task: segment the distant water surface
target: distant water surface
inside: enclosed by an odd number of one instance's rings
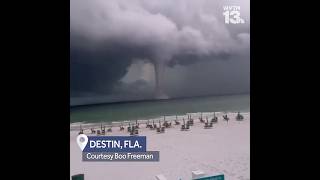
[[[250,94],[244,94],[242,95],[211,96],[203,97],[198,97],[178,99],[165,100],[155,101],[142,101],[136,102],[116,103],[96,105],[92,105],[75,107],[70,107],[70,123],[79,122],[85,122],[89,123],[98,122],[107,122],[128,120],[143,119],[158,117],[164,115],[170,115],[183,114],[193,112],[216,112],[223,111],[230,112],[237,111],[246,112],[250,112]]]

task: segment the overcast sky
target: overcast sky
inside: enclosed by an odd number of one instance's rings
[[[250,27],[249,0],[159,0],[70,0],[70,81],[71,105],[104,102],[124,101],[142,99],[150,99],[155,98],[156,76],[160,77],[162,93],[171,98],[185,96],[214,95],[249,92],[250,86]],[[245,24],[224,24],[223,6],[234,5],[240,6],[240,16],[245,20]],[[163,65],[163,72],[156,75],[154,65]]]

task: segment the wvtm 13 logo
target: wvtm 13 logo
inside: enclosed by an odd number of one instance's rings
[[[245,22],[245,20],[240,17],[240,6],[223,6],[223,10],[224,10],[223,14],[225,18],[225,23],[228,24],[244,24]]]

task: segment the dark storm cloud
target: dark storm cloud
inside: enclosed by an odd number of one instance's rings
[[[150,47],[138,48],[132,48],[132,46],[128,46],[121,44],[114,43],[110,44],[109,42],[102,42],[98,45],[94,44],[89,47],[82,47],[77,45],[82,44],[91,44],[84,38],[72,38],[70,48],[70,56],[71,88],[71,96],[78,96],[84,93],[90,92],[94,94],[105,93],[109,93],[112,91],[113,87],[117,81],[123,77],[127,72],[127,68],[131,65],[134,57],[149,57],[148,50],[146,50]]]
[[[129,0],[70,0],[70,52],[71,74],[71,96],[80,96],[85,93],[98,94],[111,94],[116,92],[125,94],[125,89],[131,89],[127,93],[140,94],[135,90],[140,89],[142,94],[147,93],[141,89],[147,82],[142,83],[138,80],[134,85],[123,84],[119,80],[125,76],[134,61],[138,59],[155,64],[163,64],[173,69],[177,66],[188,66],[192,68],[193,64],[218,60],[222,61],[230,59],[236,61],[234,57],[244,52],[248,54],[249,42],[249,24],[236,26],[226,26],[223,21],[222,10],[222,5],[229,5],[223,1],[201,0]],[[240,1],[233,1],[231,5],[238,4],[247,7]],[[172,71],[172,75],[183,76]],[[207,92],[211,90],[199,90],[199,92]],[[249,73],[248,67],[242,70]],[[203,77],[200,75],[192,75],[192,77]],[[244,16],[248,17],[248,12],[244,12]],[[195,73],[191,71],[185,76]],[[166,89],[171,89],[167,83]],[[249,58],[249,55],[243,57]],[[208,89],[212,89],[211,85]],[[236,64],[242,61],[237,61]]]

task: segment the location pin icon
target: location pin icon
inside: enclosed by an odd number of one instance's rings
[[[77,142],[81,150],[83,151],[83,150],[86,146],[88,141],[88,137],[84,134],[81,134],[77,136]]]

